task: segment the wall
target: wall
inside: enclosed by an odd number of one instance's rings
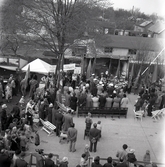
[[[128,49],[123,49],[117,48],[113,48],[112,56],[113,55],[126,56],[128,56]]]

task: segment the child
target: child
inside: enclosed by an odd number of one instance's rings
[[[146,162],[144,165],[145,166],[150,163],[150,151],[148,150],[146,150],[146,152],[143,158],[143,161]]]
[[[90,156],[89,149],[89,145],[87,143],[85,146],[84,153],[86,156],[85,157],[86,162]]]
[[[23,95],[19,101],[21,107],[23,107],[23,106],[25,102],[24,96]]]
[[[134,164],[134,166],[136,166],[136,162],[137,160],[134,153],[135,153],[135,150],[134,149],[130,149],[127,155],[128,158],[127,161]]]
[[[36,142],[34,142],[36,146],[39,146],[40,144],[40,137],[38,131],[35,131],[35,138],[34,136],[35,141]]]
[[[83,153],[80,160],[80,166],[83,167],[87,167],[88,163],[86,159],[85,160],[86,155],[87,154]]]

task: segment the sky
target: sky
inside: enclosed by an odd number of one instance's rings
[[[122,8],[123,9],[129,10],[133,8],[134,5],[134,8],[139,8],[141,12],[145,12],[143,13],[148,14],[157,13],[158,16],[162,16],[165,17],[165,0],[108,0],[106,1],[111,1],[113,4],[114,9]]]

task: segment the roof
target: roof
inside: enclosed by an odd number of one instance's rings
[[[160,22],[157,22],[149,28],[147,29],[150,31],[155,33],[159,33],[158,34],[165,30],[165,24]]]
[[[138,26],[145,27],[150,24],[154,22],[152,21],[146,21],[142,23]]]
[[[163,49],[164,48],[165,40],[159,38],[155,38],[131,36],[112,35],[107,34],[105,35],[99,35],[95,38],[96,42],[96,47],[100,48],[107,47],[119,48],[128,49],[146,50],[151,51],[159,51]]]

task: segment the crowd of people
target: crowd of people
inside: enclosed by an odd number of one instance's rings
[[[28,149],[29,143],[33,143],[37,146],[40,145],[40,138],[38,132],[38,126],[42,125],[40,118],[45,121],[46,120],[56,126],[56,135],[60,136],[61,132],[67,133],[67,140],[70,144],[68,149],[71,153],[76,151],[77,131],[75,124],[73,120],[72,110],[76,112],[78,107],[91,107],[95,108],[114,107],[128,107],[129,100],[127,96],[128,90],[127,82],[118,83],[119,81],[115,78],[110,79],[102,73],[100,77],[93,75],[87,80],[84,75],[80,80],[80,77],[73,75],[64,75],[62,86],[58,88],[53,84],[53,75],[48,75],[41,79],[45,86],[41,88],[36,75],[32,75],[27,85],[24,78],[18,85],[12,74],[5,86],[1,79],[0,86],[0,91],[2,91],[2,100],[1,98],[2,109],[0,117],[1,119],[1,131],[2,135],[1,140],[1,147],[0,162],[2,164],[1,157],[6,156],[5,162],[9,162],[15,167],[19,167],[21,163],[25,165],[20,167],[22,167],[29,165],[23,162],[24,161],[25,153]],[[165,107],[165,92],[162,92],[153,86],[149,88],[142,86],[139,92],[139,97],[135,105],[135,111],[144,110],[151,116],[151,111]],[[90,112],[85,120],[86,127],[89,131],[89,137],[90,145],[85,145],[85,150],[81,157],[80,166],[83,167],[87,166],[87,160],[90,156],[90,152],[97,152],[97,143],[101,137],[101,120],[97,123],[93,123]],[[40,150],[33,155],[38,159],[43,159],[42,165],[48,164],[44,167],[49,167],[49,164],[53,164],[52,159],[53,155],[49,153],[48,157],[41,158],[43,155],[43,150]],[[13,108],[11,112],[7,111],[7,105],[6,103],[19,93],[21,94],[21,98],[17,104]],[[68,162],[67,157],[64,157],[60,163],[60,167],[68,167]],[[57,105],[56,101],[65,105],[70,109],[65,112]],[[91,167],[102,166],[99,162],[99,157],[96,157]],[[108,156],[107,163],[103,166],[107,167],[116,165],[112,163],[112,158]],[[129,160],[129,153],[127,158],[121,157],[118,155],[121,164]],[[35,120],[38,120],[37,127],[34,128]],[[12,151],[12,157],[6,152]],[[14,160],[14,156],[18,158],[20,160]],[[29,86],[29,95],[26,90]],[[51,162],[47,162],[47,159],[49,159]],[[125,167],[127,166],[116,164]],[[10,91],[7,91],[9,87]],[[41,167],[43,166],[39,165],[37,166]],[[21,161],[19,164],[18,161]]]

